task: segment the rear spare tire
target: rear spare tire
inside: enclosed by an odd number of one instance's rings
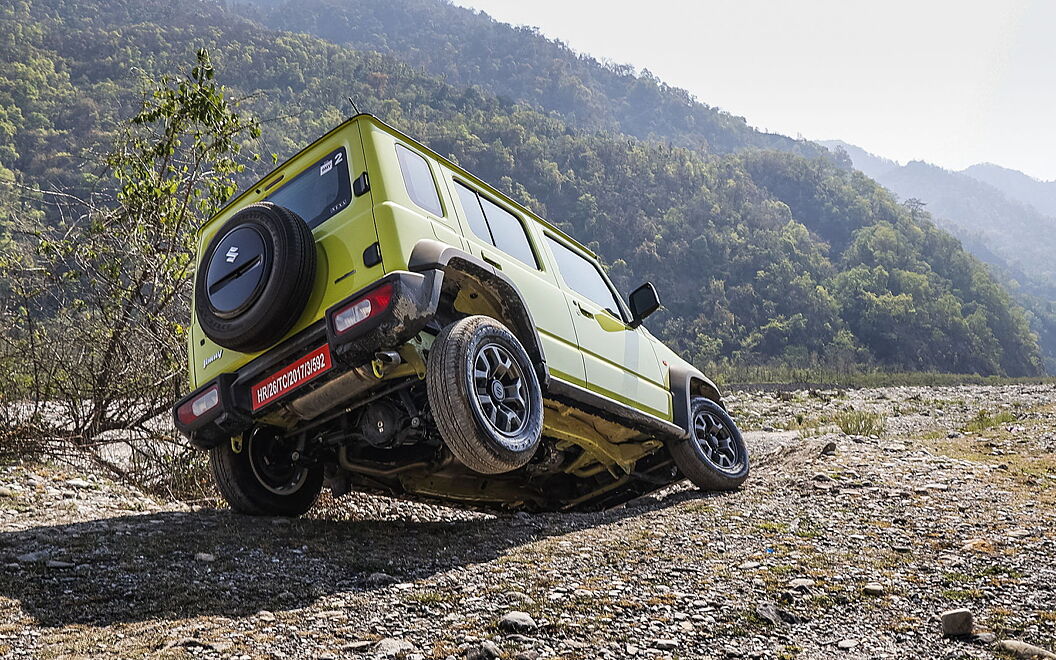
[[[269,347],[287,334],[301,317],[310,296],[316,269],[316,250],[311,230],[301,218],[291,211],[267,201],[245,207],[232,216],[218,231],[203,254],[195,281],[195,304],[197,317],[205,335],[220,346],[241,352],[255,352]]]
[[[427,365],[427,392],[433,419],[447,447],[462,464],[478,473],[493,474],[507,472],[525,465],[536,453],[542,433],[543,411],[541,388],[531,361],[519,340],[500,321],[484,316],[471,316],[451,324],[442,331],[432,346]]]

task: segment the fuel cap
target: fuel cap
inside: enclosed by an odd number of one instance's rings
[[[209,303],[216,315],[222,318],[231,318],[240,314],[253,304],[259,296],[267,280],[268,258],[267,248],[263,235],[255,227],[243,225],[228,232],[217,245],[209,264],[206,276],[206,289]]]

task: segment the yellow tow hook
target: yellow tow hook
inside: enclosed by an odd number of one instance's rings
[[[242,453],[243,443],[242,435],[238,435],[230,437],[231,448],[233,453],[238,454]]]

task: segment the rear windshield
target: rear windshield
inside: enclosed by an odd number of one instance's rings
[[[351,187],[346,153],[343,147],[331,153],[285,184],[265,199],[290,210],[305,220],[309,227],[314,228],[349,205],[351,198]]]

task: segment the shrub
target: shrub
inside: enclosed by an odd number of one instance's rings
[[[863,436],[883,435],[886,430],[886,419],[882,414],[863,411],[846,411],[838,414],[834,420],[836,424],[845,434]]]

